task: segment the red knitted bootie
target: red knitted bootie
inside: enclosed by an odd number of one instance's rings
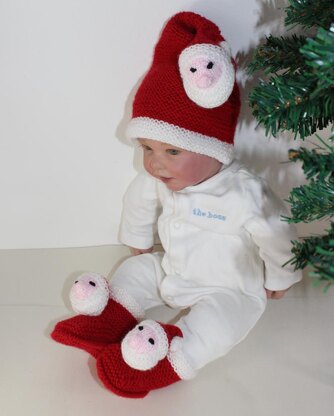
[[[143,311],[134,299],[129,296],[123,289],[109,285],[105,278],[97,274],[91,273],[87,273],[80,276],[73,286],[70,293],[70,299],[74,311],[81,314],[57,323],[51,335],[54,340],[65,345],[76,347],[84,350],[96,357],[103,348],[111,343],[120,342],[129,330],[133,328],[144,315]]]
[[[98,376],[107,388],[119,396],[134,398],[141,398],[147,395],[149,391],[167,386],[180,380],[193,378],[195,373],[188,363],[182,351],[183,337],[181,330],[177,326],[163,324],[150,320],[144,320],[128,333],[121,343],[108,345],[97,358],[97,366]]]

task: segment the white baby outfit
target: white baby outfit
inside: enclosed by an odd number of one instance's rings
[[[152,247],[154,241],[155,227],[158,223],[158,233],[165,252],[141,255],[129,258],[117,269],[111,284],[123,288],[146,310],[157,305],[166,304],[173,308],[190,309],[176,324],[182,330],[184,337],[184,352],[193,368],[197,369],[225,354],[245,337],[263,313],[266,305],[265,287],[271,290],[284,290],[300,280],[302,275],[290,265],[282,267],[291,257],[291,243],[296,237],[294,228],[281,220],[280,216],[286,213],[284,206],[263,181],[249,172],[236,161],[225,167],[217,174],[199,185],[189,187],[177,192],[170,191],[165,184],[145,173],[140,173],[131,184],[124,198],[124,208],[120,236],[122,243],[132,247],[144,249]]]

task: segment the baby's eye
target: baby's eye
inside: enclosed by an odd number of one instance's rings
[[[142,150],[148,151],[152,150],[150,147],[144,144],[139,145],[144,149]]]
[[[171,155],[177,155],[182,151],[175,149],[167,149],[166,152]]]

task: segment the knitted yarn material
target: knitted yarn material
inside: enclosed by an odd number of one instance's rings
[[[217,26],[212,22],[197,14],[188,12],[182,12],[172,17],[167,23],[155,48],[152,64],[139,87],[134,99],[132,119],[128,125],[127,136],[131,139],[143,138],[157,140],[167,143],[176,145],[187,150],[213,157],[227,165],[232,161],[234,136],[240,108],[240,98],[238,86],[234,79],[235,65],[233,60],[228,54],[229,49]],[[191,71],[204,71],[202,81],[206,79],[211,69],[220,66],[216,80],[206,87],[197,87],[199,100],[193,98],[187,93],[189,82],[196,86],[196,81],[191,79]],[[193,55],[186,52],[190,49],[198,53],[197,61],[199,65],[196,69],[189,65],[188,72],[190,82],[187,81],[187,63],[179,63],[180,55],[187,57]],[[204,92],[210,99],[210,93],[212,100],[207,100],[213,108],[204,107],[198,104]],[[226,98],[221,105],[215,106],[216,101],[221,91]],[[212,52],[223,55],[221,60],[212,58]],[[204,67],[200,68],[204,61],[208,60]],[[223,84],[226,75],[226,85]]]
[[[182,351],[183,337],[181,329],[174,325],[161,323],[151,320],[144,320],[128,333],[121,343],[110,345],[104,349],[97,359],[97,371],[100,379],[108,389],[120,396],[134,398],[141,398],[147,395],[149,391],[167,386],[182,379],[192,379],[196,373],[190,366]]]
[[[133,328],[137,323],[137,321],[130,312],[117,302],[110,298],[105,308],[100,315],[96,316],[79,315],[62,321],[56,324],[51,336],[57,342],[70,346],[85,350],[94,357],[98,356],[102,349],[111,343],[120,342],[129,330]]]
[[[107,346],[97,359],[97,371],[100,379],[107,389],[120,396],[131,398],[144,398],[151,390],[161,388],[167,386],[180,380],[179,376],[175,372],[166,357],[162,360],[152,369],[144,371],[134,369],[129,367],[123,360],[120,343]]]
[[[132,368],[140,370],[148,370],[153,368],[161,360],[167,356],[171,340],[172,339],[177,336],[182,337],[182,332],[177,326],[168,324],[161,324],[152,320],[146,320],[142,321],[126,335],[121,344],[122,355],[125,362]]]

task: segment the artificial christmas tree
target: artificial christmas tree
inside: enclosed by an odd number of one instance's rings
[[[334,0],[289,0],[289,5],[286,9],[285,27],[289,28],[299,26],[306,34],[277,37],[270,35],[264,44],[256,49],[253,60],[249,66],[249,72],[253,74],[261,70],[265,76],[251,92],[249,98],[252,112],[259,123],[265,127],[266,136],[271,133],[275,137],[279,132],[288,131],[293,132],[296,138],[306,139],[320,130],[333,124],[334,114]],[[291,263],[298,269],[312,266],[312,276],[316,284],[325,282],[325,292],[334,282],[334,223],[332,219],[334,214],[334,134],[332,126],[330,137],[326,140],[316,135],[318,143],[312,150],[305,147],[290,150],[289,159],[293,162],[300,161],[308,183],[292,190],[288,200],[291,206],[291,217],[281,219],[292,223],[309,222],[328,218],[328,230],[321,236],[312,236],[293,243]]]

